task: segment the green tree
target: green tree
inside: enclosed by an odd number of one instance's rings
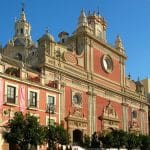
[[[85,148],[89,148],[90,146],[90,141],[91,143],[89,135],[87,135],[85,134],[83,138],[84,138],[83,143],[82,147],[83,146]]]
[[[18,145],[21,150],[27,150],[29,145],[31,145],[35,146],[43,144],[45,139],[45,133],[46,129],[45,127],[40,125],[37,117],[33,116],[28,113],[25,116],[21,113],[23,112],[16,112],[13,118],[13,119],[10,120],[8,124],[9,132],[5,132],[4,135],[5,140],[9,143]]]
[[[150,150],[150,136],[142,135],[139,136],[141,142],[140,146],[141,150]]]
[[[111,133],[113,138],[111,139],[113,139],[112,146],[118,148],[118,149],[126,145],[128,137],[127,138],[127,133],[122,130],[113,130]]]
[[[127,145],[125,146],[130,150],[131,149],[135,149],[140,147],[141,143],[139,136],[138,136],[134,133],[128,133]]]
[[[111,132],[106,133],[108,134],[102,134],[104,133],[100,134],[99,139],[101,141],[102,141],[104,149],[105,148],[109,148],[113,147],[113,134],[112,136]]]
[[[106,134],[102,133],[99,136],[99,142],[102,141],[104,149],[105,148],[119,148],[117,149],[124,147],[122,148],[126,147],[129,150],[135,149],[139,149],[140,148],[142,150],[150,150],[150,136],[143,135],[139,135],[139,136],[134,133],[129,133],[125,132],[122,130],[112,130],[112,132],[104,133]]]
[[[113,148],[118,148],[118,149],[122,147],[125,147],[127,145],[128,135],[127,133],[122,130],[112,130],[112,131],[105,134],[100,134],[100,138],[99,136],[100,141],[102,141],[103,145],[103,147],[108,148],[115,147]]]
[[[54,149],[54,145],[56,145],[53,143],[58,143],[64,145],[69,144],[70,140],[70,137],[67,131],[68,130],[66,130],[60,125],[52,126],[51,124],[50,128],[48,127],[47,126],[46,137],[46,141],[49,142],[50,142],[52,148]]]
[[[91,139],[91,148],[99,148],[100,147],[99,134],[95,132],[94,132]]]
[[[57,141],[59,143],[63,145],[69,144],[70,140],[70,137],[67,131],[67,130],[64,129],[61,125],[57,125],[55,128],[55,133],[56,131],[55,136],[56,134],[55,138]]]

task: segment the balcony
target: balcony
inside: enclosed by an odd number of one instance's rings
[[[40,79],[37,75],[36,77],[29,76],[28,79],[29,81],[37,83],[40,83]]]
[[[18,77],[19,79],[20,75],[20,69],[18,68],[10,67],[6,69],[5,72],[7,74],[11,76]]]
[[[50,86],[49,87],[57,89],[58,87],[58,82],[56,81],[49,81],[46,85],[46,86]]]

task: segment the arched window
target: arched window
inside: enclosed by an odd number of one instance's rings
[[[133,110],[135,111],[132,111],[132,115],[133,119],[136,119],[137,117],[137,111]]]
[[[22,27],[20,31],[21,33],[22,35],[23,33],[23,29]]]

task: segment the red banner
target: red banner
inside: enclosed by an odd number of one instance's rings
[[[24,112],[25,110],[25,86],[21,85],[20,90],[20,111]]]

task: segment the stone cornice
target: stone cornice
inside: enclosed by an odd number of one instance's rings
[[[76,74],[80,76],[86,78],[84,79],[89,80],[87,78],[89,74],[92,76],[92,80],[95,76],[95,78],[100,79],[101,79],[112,84],[116,86],[120,86],[120,84],[104,77],[99,75],[98,74],[89,72],[85,70],[82,69],[84,68],[75,67],[72,65],[68,64],[65,62],[64,61],[62,67],[65,69],[59,68],[62,70],[67,70],[67,71],[72,73],[70,74]],[[54,66],[50,64],[44,64],[48,67],[53,67],[54,71],[55,70]],[[56,65],[55,67],[57,68]]]
[[[85,118],[81,118],[71,115],[65,118],[67,119],[64,120],[69,121],[76,121],[84,123],[87,123],[87,119]]]
[[[80,81],[92,86],[96,87],[97,88],[98,88],[112,92],[117,95],[123,96],[130,99],[133,99],[139,102],[139,103],[143,103],[144,104],[149,105],[148,102],[142,100],[142,102],[140,98],[139,100],[139,95],[127,92],[121,91],[117,91],[113,89],[111,89],[103,85],[101,85],[91,80],[89,80],[86,78],[84,78],[78,74],[73,73],[73,72],[71,73],[68,71],[58,67],[57,68],[55,67],[54,69],[54,66],[49,65],[45,66],[52,70],[59,72],[63,75],[63,74],[69,76],[67,77],[73,78],[77,80],[81,80]]]

